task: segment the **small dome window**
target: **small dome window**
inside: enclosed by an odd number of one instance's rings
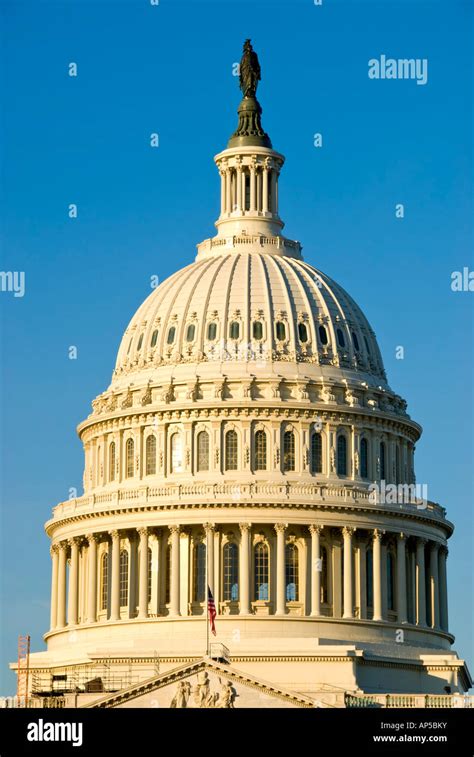
[[[369,344],[367,339],[364,335],[364,340],[366,348],[366,349],[368,355],[372,354],[370,352]]]
[[[306,343],[308,341],[308,337],[307,328],[305,324],[301,322],[298,325],[298,332],[299,338],[302,343]]]
[[[253,338],[256,340],[261,340],[263,337],[263,326],[261,322],[259,321],[254,321],[253,324]]]
[[[357,336],[355,332],[352,332],[352,338],[355,350],[358,352],[360,351],[360,347],[359,342]]]
[[[239,339],[240,328],[240,324],[236,321],[232,322],[231,322],[230,326],[229,333],[231,339]]]
[[[320,325],[318,330],[319,332],[320,342],[321,340],[322,345],[327,345],[328,343],[328,338],[326,328],[322,325]]]
[[[337,330],[337,340],[340,347],[343,348],[345,347],[345,340],[344,335],[341,329],[339,327]]]
[[[217,333],[217,324],[213,322],[212,322],[208,324],[207,335],[207,337],[209,341],[213,341],[216,339]]]
[[[139,351],[141,348],[143,341],[143,333],[142,333],[139,338],[139,339],[137,347],[137,351]]]
[[[189,324],[186,331],[186,340],[189,344],[189,342],[193,342],[195,338],[195,333],[196,329],[194,324]]]
[[[127,355],[129,354],[131,347],[133,339],[131,338],[129,343],[127,351]]]
[[[285,323],[279,320],[276,324],[276,337],[278,341],[284,341],[286,338],[286,330]]]
[[[155,347],[157,342],[158,336],[158,330],[155,330],[152,335],[151,342],[151,347]]]
[[[168,345],[172,345],[174,343],[175,339],[176,331],[176,327],[172,326],[169,330],[168,332],[167,339],[167,343]]]

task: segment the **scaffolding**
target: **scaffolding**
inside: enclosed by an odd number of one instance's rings
[[[17,699],[19,707],[28,707],[28,696],[30,652],[30,635],[20,635],[18,638],[18,654],[17,677]]]
[[[134,672],[131,663],[124,670],[112,670],[111,660],[107,658],[101,663],[60,667],[47,671],[33,671],[31,693],[36,697],[49,697],[56,696],[61,697],[67,694],[110,693],[117,692],[140,681],[144,677]]]

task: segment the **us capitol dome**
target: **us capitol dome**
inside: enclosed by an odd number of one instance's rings
[[[260,70],[257,57],[247,40],[240,69],[241,99],[237,129],[215,160],[220,178],[220,208],[216,235],[198,244],[196,260],[163,281],[136,311],[122,337],[110,386],[92,402],[92,412],[77,428],[85,451],[84,495],[57,505],[46,525],[52,556],[51,618],[46,651],[30,655],[30,696],[61,699],[63,706],[266,707],[350,706],[401,701],[414,706],[446,706],[450,695],[464,693],[472,683],[465,664],[451,648],[446,575],[447,542],[454,529],[441,505],[421,500],[415,487],[414,451],[422,429],[408,414],[406,402],[389,386],[374,330],[354,300],[340,285],[303,259],[301,243],[285,238],[279,211],[280,174],[285,161],[263,129],[256,91]],[[214,598],[216,636],[209,635],[207,586]]]

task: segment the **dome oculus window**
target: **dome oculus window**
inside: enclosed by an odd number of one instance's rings
[[[320,325],[318,330],[320,339],[322,345],[327,345],[328,343],[328,338],[326,328],[322,325]]]
[[[189,324],[186,331],[186,341],[189,343],[193,342],[195,338],[195,333],[196,329],[194,324]]]
[[[337,340],[340,347],[343,348],[345,347],[345,340],[344,335],[341,329],[339,327],[337,330]]]
[[[175,339],[176,331],[176,327],[172,326],[169,330],[168,332],[167,339],[167,343],[168,345],[172,345],[174,343]]]
[[[207,335],[207,337],[209,341],[213,341],[216,339],[217,335],[217,324],[213,322],[208,324]]]
[[[151,342],[151,347],[155,347],[157,342],[158,336],[158,330],[155,330],[152,335]]]
[[[253,324],[252,331],[253,335],[253,339],[257,340],[261,340],[263,337],[263,324],[259,321],[254,321]]]
[[[357,352],[361,351],[360,350],[360,346],[359,343],[358,338],[355,332],[352,332],[352,338],[354,347]]]
[[[285,325],[283,322],[279,321],[276,324],[276,337],[278,341],[284,341],[286,338],[286,330]]]
[[[240,326],[239,322],[235,321],[231,322],[229,330],[229,335],[231,339],[235,339],[235,340],[239,339],[240,330]]]
[[[308,334],[306,325],[304,323],[300,322],[298,325],[298,334],[300,342],[305,343],[308,341]]]

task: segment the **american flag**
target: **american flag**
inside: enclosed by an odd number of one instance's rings
[[[208,587],[208,614],[210,626],[211,632],[212,630],[213,635],[216,635],[215,623],[216,611],[215,603],[213,595],[209,586]]]

